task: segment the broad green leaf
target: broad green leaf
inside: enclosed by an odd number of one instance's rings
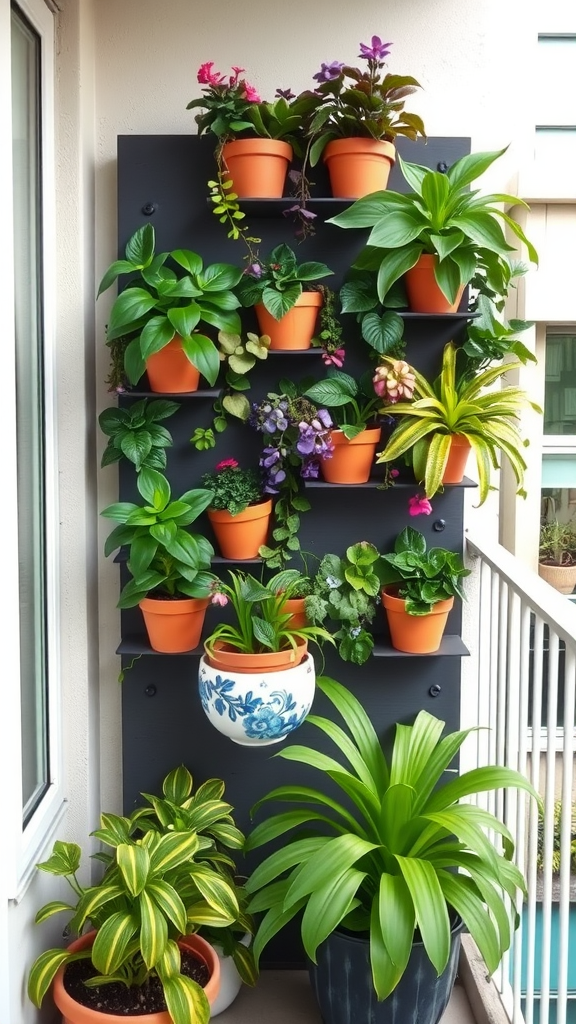
[[[423,246],[419,243],[412,243],[398,250],[392,250],[383,257],[378,271],[377,282],[378,297],[381,302],[385,301],[388,292],[394,283],[416,264],[423,250]]]
[[[330,841],[328,837],[313,837],[306,839],[296,840],[286,847],[281,849],[270,855],[256,867],[247,880],[245,888],[248,893],[253,893],[275,879],[285,871],[308,860],[315,853]]]
[[[316,811],[296,809],[271,816],[254,828],[249,837],[244,848],[244,852],[254,849],[287,832],[291,829],[310,821],[321,821],[332,825],[333,829],[339,832],[344,831],[343,826],[332,824],[331,819]]]
[[[378,736],[370,719],[361,703],[345,686],[326,676],[319,676],[316,681],[317,686],[337,709],[345,721],[366,763],[372,777],[377,780],[380,792],[389,784],[388,768]]]
[[[141,923],[140,932],[140,947],[145,964],[150,969],[155,966],[164,953],[168,939],[168,927],[164,913],[145,889],[140,893],[139,902],[140,919]]]
[[[220,361],[217,349],[213,341],[204,335],[195,332],[192,337],[183,337],[182,346],[187,357],[209,384],[213,386],[218,376],[220,368]]]
[[[144,289],[137,287],[129,287],[119,294],[114,303],[110,312],[107,330],[108,339],[112,340],[133,329],[135,324],[155,307],[157,299]]]
[[[251,810],[252,817],[261,805],[269,800],[295,801],[301,803],[316,803],[330,808],[353,828],[357,827],[354,819],[348,810],[329,796],[314,788],[302,786],[283,786],[274,789],[254,805]],[[250,835],[246,842],[246,852],[260,844],[255,842],[253,838],[256,828]]]
[[[458,293],[461,286],[464,282],[461,279],[460,268],[450,255],[436,263],[434,269],[434,275],[440,289],[451,304],[455,303],[458,297]]]
[[[228,264],[220,263],[207,266],[198,278],[199,283],[205,293],[215,293],[228,291],[236,287],[241,279],[243,271],[241,268]]]
[[[393,964],[387,950],[382,933],[378,903],[378,898],[374,896],[371,903],[370,920],[370,940],[369,951],[373,985],[379,1000],[383,1000],[393,992],[401,977],[401,970]]]
[[[150,265],[154,254],[155,244],[155,233],[153,225],[148,223],[139,228],[131,237],[126,244],[125,253],[126,258],[132,265],[133,269],[141,269]]]
[[[455,778],[439,789],[431,796],[426,805],[426,811],[442,810],[465,797],[498,789],[519,788],[525,790],[541,804],[541,800],[531,784],[521,773],[509,768],[493,765],[471,770]]]
[[[460,916],[482,954],[490,976],[495,971],[500,962],[503,951],[500,947],[495,927],[486,911],[485,907],[474,891],[475,887],[471,879],[463,875],[454,876],[448,872],[439,869],[438,875],[441,888],[447,900]]]
[[[421,236],[422,232],[429,228],[429,222],[418,211],[406,209],[390,210],[373,228],[368,239],[368,245],[386,249],[395,249],[408,244]]]
[[[450,925],[445,900],[435,870],[429,862],[418,858],[395,856],[411,896],[414,907],[416,922],[421,934],[425,949],[438,974],[446,968],[450,952]]]
[[[195,275],[201,272],[203,265],[202,258],[195,252],[185,249],[177,249],[170,252],[171,258],[191,274]]]
[[[414,939],[415,919],[414,905],[408,888],[402,875],[392,875],[383,872],[380,876],[379,891],[377,901],[382,938],[391,961],[399,971],[403,972],[407,964],[411,952]]]
[[[289,285],[284,291],[279,291],[267,285],[263,290],[261,300],[267,310],[276,320],[280,320],[295,304],[297,300],[302,293],[302,285],[297,282]]]
[[[172,329],[182,338],[189,337],[195,329],[201,317],[201,309],[197,302],[193,302],[185,307],[179,307],[168,310],[167,316]]]
[[[92,962],[99,973],[104,975],[113,974],[124,961],[127,949],[131,940],[137,931],[137,923],[130,913],[122,911],[110,916],[98,929],[92,949]]]
[[[478,178],[501,156],[505,153],[508,146],[498,151],[484,152],[468,154],[456,161],[447,171],[447,177],[453,189],[462,189]]]
[[[304,911],[301,928],[304,949],[311,960],[316,963],[316,952],[318,947],[337,927],[349,911],[352,902],[367,873],[351,868],[345,868],[328,879],[311,894]]]
[[[389,310],[380,315],[375,312],[369,312],[362,318],[361,329],[363,339],[377,352],[382,355],[388,354],[401,341],[404,330],[404,321],[398,314]]]
[[[125,885],[132,896],[136,896],[141,893],[147,881],[150,868],[150,860],[148,850],[132,842],[131,844],[120,844],[116,849],[116,859]]]
[[[126,260],[119,260],[112,263],[104,275],[99,285],[97,293],[97,298],[112,285],[121,274],[133,272],[135,268],[132,263]]]
[[[325,222],[343,228],[361,228],[372,227],[394,209],[410,208],[409,200],[405,196],[389,191],[379,191],[357,200],[350,207]]]
[[[162,474],[154,470],[144,467],[137,477],[137,485],[139,492],[146,502],[155,510],[159,512],[163,510],[168,504],[170,500],[171,492],[169,483],[166,477]]]

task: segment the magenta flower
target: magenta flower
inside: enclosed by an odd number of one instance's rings
[[[204,63],[200,67],[197,75],[197,79],[200,84],[211,85],[221,84],[224,80],[224,76],[219,73],[211,72],[214,65],[213,61]]]
[[[371,45],[360,43],[360,52],[359,57],[369,60],[382,61],[390,52],[391,42],[383,43],[379,36],[373,35],[371,41]]]
[[[389,474],[391,478],[396,479],[400,474],[400,470],[394,468],[390,470]]]
[[[246,70],[240,67],[232,66],[232,71],[234,72],[234,76],[230,76],[230,84],[236,84],[238,77]]]
[[[322,354],[322,358],[325,365],[333,365],[339,368],[343,367],[345,355],[345,348],[338,348],[331,353],[324,351]]]
[[[260,103],[261,99],[257,91],[254,87],[247,83],[245,83],[244,88],[245,93],[244,97],[248,102],[255,103]]]
[[[334,61],[329,64],[322,62],[320,71],[313,76],[313,79],[321,83],[323,82],[332,81],[339,77],[344,66],[343,62]]]
[[[409,498],[409,512],[410,516],[416,516],[421,514],[430,515],[432,511],[432,506],[429,500],[424,496],[417,495]]]
[[[235,459],[231,458],[223,460],[216,465],[216,472],[220,472],[225,469],[230,468],[237,468],[239,464]]]

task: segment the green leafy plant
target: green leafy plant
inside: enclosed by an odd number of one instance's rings
[[[258,260],[249,265],[239,284],[237,291],[243,305],[252,306],[261,302],[269,313],[278,321],[295,305],[307,284],[334,274],[325,264],[317,261],[298,264],[296,253],[287,245],[282,243],[271,251],[266,261]]]
[[[313,579],[312,594],[306,598],[306,612],[311,621],[319,623],[331,621],[340,625],[333,635],[337,643],[339,656],[345,661],[360,665],[368,659],[374,646],[374,639],[368,627],[374,619],[381,589],[380,568],[381,559],[377,548],[366,540],[347,547],[344,558],[330,552],[322,558]]]
[[[539,549],[539,561],[544,564],[560,566],[568,566],[576,564],[576,532],[572,523],[564,523],[555,519],[543,523],[540,528]]]
[[[398,358],[402,357],[405,347],[403,340],[404,328],[404,320],[393,308],[385,308],[378,297],[376,272],[367,271],[356,271],[352,270],[347,281],[342,286],[339,293],[342,313],[355,314],[363,338],[377,355],[388,355]],[[392,294],[388,293],[386,297],[386,306],[391,307],[394,303]],[[400,307],[405,305],[404,298],[396,300]]]
[[[554,873],[559,873],[561,864],[561,854],[560,850],[561,840],[562,800],[555,800],[553,810],[553,834],[552,869]],[[545,823],[544,815],[541,810],[538,817],[537,868],[542,871],[544,867]],[[571,811],[571,826],[570,863],[571,873],[576,873],[576,804],[572,804]]]
[[[221,779],[210,779],[201,784],[194,793],[194,779],[183,764],[167,774],[162,785],[162,796],[142,793],[146,803],[130,814],[130,834],[154,831],[161,835],[194,831],[202,842],[196,856],[198,863],[204,862],[221,876],[236,896],[239,912],[230,924],[222,925],[220,913],[203,897],[194,903],[194,916],[198,926],[198,931],[210,944],[219,946],[225,955],[231,956],[245,984],[254,985],[257,979],[257,972],[250,946],[240,940],[253,935],[255,928],[254,920],[245,912],[248,898],[242,882],[238,880],[236,863],[232,855],[243,850],[245,838],[234,822],[232,806],[224,800],[225,784]]]
[[[488,390],[507,373],[521,367],[519,361],[488,368],[476,374],[471,380],[458,383],[456,373],[456,347],[451,341],[444,347],[441,374],[431,384],[412,367],[415,378],[414,401],[394,404],[387,411],[400,419],[383,451],[377,455],[376,463],[393,462],[406,453],[411,452],[416,479],[424,484],[426,495],[430,499],[439,490],[449,454],[452,435],[461,435],[468,440],[476,458],[479,484],[479,505],[486,501],[490,488],[491,469],[499,466],[497,455],[500,450],[511,464],[521,496],[526,463],[519,450],[530,442],[522,439],[518,425],[521,412],[529,407],[540,413],[541,409],[527,397],[526,392],[514,386]],[[389,366],[392,361],[384,356],[383,363]]]
[[[143,466],[154,469],[161,470],[166,468],[166,448],[173,444],[172,436],[166,428],[160,425],[160,421],[172,416],[180,407],[178,403],[161,399],[149,401],[145,398],[133,404],[128,408],[109,408],[102,411],[99,416],[99,424],[104,434],[108,435],[108,444],[102,455],[101,468],[114,463],[124,457],[133,463],[138,473]]]
[[[188,490],[179,499],[172,500],[169,482],[162,474],[154,470],[143,468],[137,477],[137,488],[144,501],[144,505],[127,502],[115,503],[106,507],[100,515],[119,523],[106,540],[105,549],[106,557],[124,545],[130,549],[127,566],[132,577],[122,590],[118,604],[119,609],[133,607],[151,592],[172,598],[185,597],[204,598],[211,594],[217,581],[215,576],[208,571],[214,554],[213,546],[201,535],[190,533],[187,529],[211,503],[214,492],[204,489]]]
[[[384,586],[398,584],[398,595],[406,600],[406,613],[413,615],[427,615],[436,603],[454,596],[464,599],[465,595],[462,589],[461,580],[471,572],[463,566],[461,557],[456,553],[440,547],[428,548],[425,537],[419,532],[407,526],[395,539],[394,552],[382,555],[381,582]]]
[[[102,294],[123,274],[131,275],[127,287],[119,293],[111,309],[107,329],[108,344],[120,338],[128,339],[124,351],[124,367],[130,384],[136,384],[144,374],[146,359],[164,348],[177,334],[181,339],[185,355],[212,386],[215,382],[220,368],[219,352],[212,339],[197,330],[200,322],[224,331],[239,332],[241,324],[237,309],[240,303],[233,290],[242,278],[242,270],[229,264],[219,263],[205,266],[200,256],[192,251],[181,249],[155,254],[155,233],[152,225],[147,224],[136,231],[126,245],[125,259],[116,261],[107,270],[99,286],[98,295]]]
[[[230,603],[235,617],[235,624],[219,623],[204,643],[209,656],[214,650],[214,644],[220,642],[241,653],[256,654],[295,649],[299,641],[321,641],[334,642],[330,632],[318,626],[307,626],[295,627],[291,621],[291,614],[285,610],[285,605],[292,593],[292,587],[287,579],[281,583],[272,581],[267,587],[253,576],[242,572],[229,571],[230,584],[220,583],[219,593],[228,600],[220,603]]]
[[[340,926],[369,938],[373,982],[378,999],[387,998],[404,975],[417,928],[427,954],[439,975],[447,965],[450,947],[450,913],[458,914],[478,945],[490,973],[495,970],[519,920],[510,906],[526,888],[521,872],[512,862],[514,846],[510,832],[495,816],[461,799],[499,788],[522,788],[538,799],[529,782],[517,772],[498,766],[478,768],[438,785],[471,729],[442,736],[445,723],[421,710],[412,726],[398,724],[391,759],[387,761],[374,727],[358,700],[338,682],[321,676],[316,684],[333,706],[345,725],[311,714],[306,721],[335,743],[336,759],[299,744],[286,747],[275,756],[309,766],[325,777],[330,792],[287,784],[266,794],[253,808],[253,815],[270,800],[295,804],[294,809],[271,815],[256,826],[247,839],[246,850],[254,850],[281,836],[281,848],[264,859],[251,875],[245,887],[252,896],[250,911],[262,915],[254,941],[256,961],[271,938],[297,914],[302,912],[301,931],[305,951],[314,963],[318,946]],[[490,829],[502,844],[502,853],[488,839],[484,829]],[[334,784],[345,794],[345,806],[333,798]]]
[[[36,1006],[40,1006],[59,967],[75,960],[91,960],[95,975],[84,983],[89,987],[114,982],[141,987],[154,975],[160,979],[167,1008],[175,1024],[206,1024],[210,1016],[210,1008],[203,989],[180,971],[181,962],[177,939],[197,929],[205,916],[204,907],[209,906],[213,920],[223,926],[229,925],[240,915],[236,893],[219,871],[196,856],[208,843],[193,830],[171,832],[161,835],[155,830],[146,831],[136,839],[131,836],[129,819],[103,813],[100,828],[93,834],[112,852],[103,854],[106,868],[101,882],[86,888],[78,880],[81,857],[80,846],[56,841],[50,858],[37,866],[42,870],[66,878],[76,898],[72,905],[59,900],[49,903],[36,914],[37,924],[64,910],[72,914],[69,929],[80,936],[87,923],[97,931],[93,946],[82,951],[51,949],[41,954],[31,968],[27,992]]]
[[[381,405],[380,399],[375,395],[370,381],[358,380],[339,369],[329,367],[326,379],[318,382],[309,387],[304,394],[317,404],[326,407],[332,415],[338,427],[350,441],[378,419],[378,409]]]
[[[510,255],[515,249],[506,240],[500,221],[506,225],[526,247],[531,261],[538,263],[537,252],[520,227],[498,204],[527,206],[522,200],[507,194],[480,195],[477,190],[468,191],[468,186],[479,177],[504,153],[504,149],[499,151],[467,155],[459,159],[444,174],[398,158],[400,169],[413,192],[405,194],[387,190],[359,199],[349,208],[327,221],[343,228],[371,228],[366,249],[356,263],[359,268],[377,270],[377,295],[382,303],[393,284],[415,265],[423,253],[436,255],[435,278],[442,292],[451,303],[455,301],[460,287],[479,277],[484,280],[491,294],[502,297],[507,294],[512,276]]]
[[[228,511],[231,515],[236,516],[250,505],[263,501],[263,485],[261,473],[254,469],[242,469],[235,459],[226,459],[218,463],[214,472],[206,473],[202,476],[202,482],[205,487],[212,491],[213,497],[210,505],[212,509]]]

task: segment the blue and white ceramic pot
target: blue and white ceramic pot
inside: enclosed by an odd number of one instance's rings
[[[199,671],[199,692],[203,708],[212,725],[220,732],[240,745],[259,747],[268,746],[282,741],[304,721],[312,706],[315,690],[315,668],[312,656],[308,653],[298,665],[272,673],[251,671],[241,673],[211,666],[206,656],[201,657]]]

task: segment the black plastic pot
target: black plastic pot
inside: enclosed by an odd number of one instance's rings
[[[456,978],[460,945],[460,934],[464,926],[461,921],[453,927],[449,964],[439,978],[421,942],[415,943],[405,972],[397,987],[389,997],[379,1003],[373,986],[369,956],[369,940],[336,930],[318,949],[317,965],[309,963],[310,978],[324,1024],[420,1024],[438,1024],[449,1001]]]

